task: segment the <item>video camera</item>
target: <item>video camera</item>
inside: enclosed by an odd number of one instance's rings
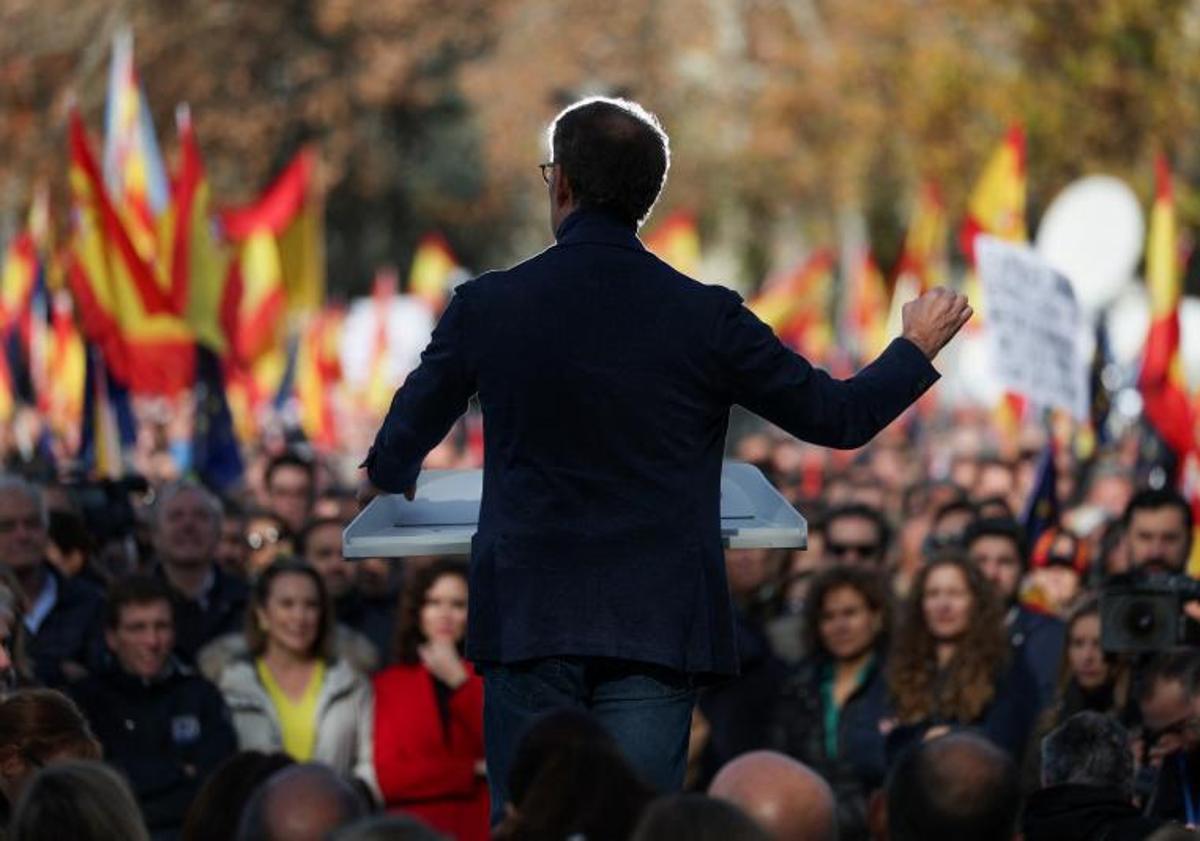
[[[1188,623],[1182,609],[1185,603],[1200,600],[1200,581],[1181,574],[1159,573],[1132,573],[1112,577],[1100,593],[1101,645],[1107,653],[1153,653],[1193,641],[1185,638]]]
[[[139,475],[131,474],[119,479],[69,481],[66,487],[79,509],[90,534],[94,537],[98,546],[102,546],[110,541],[120,541],[134,534],[137,526],[137,517],[130,499],[130,493],[146,493],[149,488],[147,480]]]

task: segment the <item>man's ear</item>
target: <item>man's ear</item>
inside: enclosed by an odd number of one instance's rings
[[[574,204],[574,198],[573,189],[569,179],[563,167],[560,164],[556,169],[554,181],[554,193],[555,203],[562,208]]]

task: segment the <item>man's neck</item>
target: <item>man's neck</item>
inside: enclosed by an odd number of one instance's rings
[[[164,562],[162,566],[165,575],[170,586],[189,600],[196,600],[203,596],[209,584],[210,577],[213,573],[213,562],[183,563]]]

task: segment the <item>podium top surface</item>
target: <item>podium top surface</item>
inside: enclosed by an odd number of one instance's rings
[[[343,535],[343,556],[350,559],[376,557],[405,557],[419,555],[469,555],[471,541],[477,526],[482,488],[482,470],[433,470],[420,473],[413,502],[400,495],[377,496],[345,529]],[[804,548],[807,543],[807,522],[778,492],[753,465],[728,460],[723,465],[721,491],[721,535],[726,548]]]

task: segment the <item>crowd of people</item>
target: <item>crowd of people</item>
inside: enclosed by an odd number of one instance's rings
[[[1107,581],[1136,571],[1184,574],[1191,543],[1192,511],[1176,491],[1146,483],[1134,426],[1086,463],[1058,451],[1058,519],[1030,544],[1021,518],[1034,489],[1044,434],[1033,426],[1009,449],[982,425],[961,422],[951,431],[904,424],[847,458],[810,448],[767,427],[738,437],[730,454],[758,465],[809,521],[807,550],[728,550],[725,569],[737,612],[738,678],[703,687],[694,714],[685,793],[659,793],[639,777],[604,727],[582,711],[566,709],[543,718],[524,735],[507,775],[508,803],[493,813],[484,748],[482,680],[463,652],[470,598],[468,564],[453,558],[345,560],[340,535],[358,506],[327,464],[293,450],[264,461],[255,494],[225,500],[187,478],[109,489],[108,516],[128,522],[124,533],[95,527],[95,507],[80,489],[9,473],[0,478],[0,819],[13,839],[57,838],[250,839],[761,839],[1093,839],[1185,838],[1200,815],[1200,647],[1134,655],[1105,650],[1100,595]]]

